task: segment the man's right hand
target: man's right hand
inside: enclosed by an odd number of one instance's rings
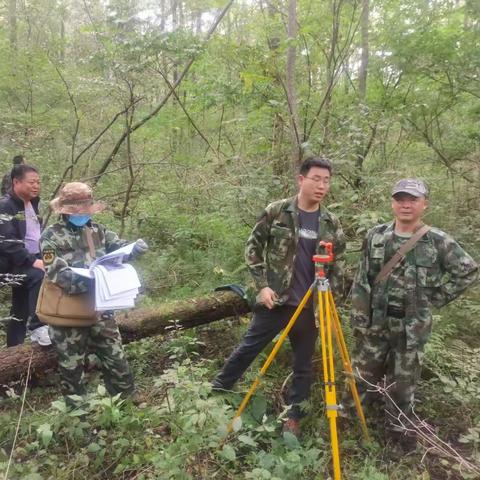
[[[43,271],[45,271],[44,265],[42,260],[40,259],[36,259],[32,265],[32,267],[37,268]]]
[[[259,302],[265,305],[268,309],[272,309],[274,306],[274,302],[278,300],[278,296],[272,289],[268,287],[264,287],[259,293],[258,296]]]

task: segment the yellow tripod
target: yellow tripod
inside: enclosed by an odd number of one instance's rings
[[[361,404],[345,340],[329,283],[325,275],[324,265],[333,262],[333,244],[328,242],[321,242],[320,245],[325,248],[326,254],[313,256],[313,261],[315,265],[315,281],[307,291],[279,338],[249,390],[245,396],[228,427],[230,433],[233,429],[233,424],[236,418],[240,417],[247,404],[276,355],[304,307],[315,290],[317,297],[318,320],[320,333],[325,394],[326,414],[329,421],[334,476],[334,480],[341,480],[341,475],[337,428],[338,405],[336,399],[335,375],[334,366],[332,332],[333,331],[353,398],[364,436],[369,441],[369,435],[363,410]]]

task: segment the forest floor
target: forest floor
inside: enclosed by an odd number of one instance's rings
[[[247,317],[146,339],[125,346],[140,391],[145,395],[145,403],[137,407],[128,402],[108,397],[102,385],[100,372],[94,368],[85,375],[91,392],[83,409],[67,411],[59,393],[59,375],[55,372],[47,372],[32,381],[29,386],[18,433],[14,444],[15,432],[22,404],[23,384],[11,385],[0,400],[0,474],[11,479],[205,479],[327,479],[332,475],[328,425],[325,418],[320,362],[316,360],[316,381],[309,404],[310,414],[303,422],[303,435],[300,440],[280,432],[285,410],[282,397],[290,370],[290,346],[285,344],[242,417],[242,423],[234,434],[226,438],[226,426],[266,357],[266,352],[259,357],[232,393],[212,394],[209,382],[238,341],[248,322]],[[462,457],[480,466],[480,303],[469,298],[461,300],[437,314],[435,329],[426,352],[424,374],[418,388],[417,415],[433,426],[439,437],[450,444]],[[343,479],[408,480],[478,479],[456,460],[419,447],[415,454],[393,459],[382,439],[382,421],[368,417],[373,441],[366,443],[356,422],[341,426],[339,433]],[[343,377],[339,371],[338,397],[343,389]]]

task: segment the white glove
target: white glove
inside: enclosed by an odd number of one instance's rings
[[[138,239],[135,244],[132,251],[132,255],[137,256],[145,254],[148,250],[149,248],[146,242],[142,239]]]

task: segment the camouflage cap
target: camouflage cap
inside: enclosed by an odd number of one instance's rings
[[[422,180],[413,178],[409,178],[405,179],[402,179],[396,183],[392,190],[392,197],[398,193],[407,193],[413,196],[418,197],[428,197],[428,190],[425,184]]]
[[[72,182],[64,185],[59,194],[55,199],[50,202],[50,206],[53,212],[63,214],[93,214],[101,212],[107,206],[102,202],[94,202],[91,188],[87,184],[79,182]]]

